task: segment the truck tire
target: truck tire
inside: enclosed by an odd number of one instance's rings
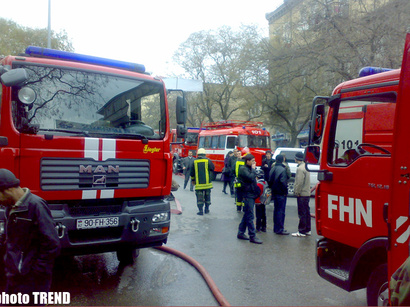
[[[139,249],[132,248],[128,247],[125,247],[118,249],[117,252],[116,251],[118,261],[120,261],[121,265],[125,265],[134,264],[134,263],[136,259],[139,255]]]
[[[368,306],[387,306],[389,297],[388,296],[388,281],[387,264],[382,264],[375,268],[375,270],[371,274],[367,286],[367,302]]]

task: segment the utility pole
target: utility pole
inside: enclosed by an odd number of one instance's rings
[[[51,0],[48,0],[48,33],[47,48],[51,48]]]

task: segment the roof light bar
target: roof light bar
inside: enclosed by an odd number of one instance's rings
[[[25,53],[31,56],[38,57],[42,57],[80,62],[85,63],[111,67],[116,68],[143,73],[145,72],[145,65],[127,62],[86,55],[51,49],[38,47],[34,46],[30,46],[26,49]]]
[[[363,77],[384,72],[391,71],[392,69],[385,68],[379,67],[363,67],[359,72],[359,77]]]

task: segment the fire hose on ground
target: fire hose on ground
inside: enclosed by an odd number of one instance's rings
[[[220,306],[231,306],[222,294],[209,274],[202,265],[193,258],[179,251],[169,247],[163,246],[159,246],[161,247],[154,247],[159,250],[176,256],[184,260],[190,264],[197,269],[197,270],[203,277],[215,298],[218,302]]]

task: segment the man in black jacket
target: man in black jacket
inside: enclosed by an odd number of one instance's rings
[[[240,182],[242,187],[244,206],[244,214],[241,222],[239,225],[237,237],[239,239],[246,240],[250,240],[250,242],[258,244],[262,244],[262,241],[256,237],[256,233],[254,223],[254,213],[255,199],[260,196],[260,190],[257,185],[256,176],[256,170],[255,172],[256,165],[255,158],[252,154],[248,154],[242,159],[245,161],[245,165],[240,167],[238,173],[238,179]],[[249,238],[245,233],[247,228],[248,230]]]
[[[273,221],[274,223],[274,233],[280,235],[290,235],[284,228],[285,217],[285,213],[287,197],[288,189],[287,184],[288,178],[286,168],[284,164],[284,157],[283,155],[276,156],[276,161],[272,169],[270,170],[268,184],[272,191],[272,196],[274,203]]]
[[[52,272],[54,261],[60,250],[60,243],[51,214],[46,201],[31,193],[28,188],[21,188],[19,179],[17,179],[13,173],[6,169],[0,169],[0,204],[6,207],[6,230],[5,253],[4,261],[5,265],[6,281],[6,292],[9,294],[29,294],[31,299],[29,303],[33,304],[32,292],[49,292],[51,286]]]
[[[264,172],[264,177],[267,182],[268,182],[269,178],[269,173],[271,169],[271,168],[275,161],[272,157],[272,152],[269,150],[267,150],[265,154],[266,155],[262,157],[262,163],[261,168]]]

